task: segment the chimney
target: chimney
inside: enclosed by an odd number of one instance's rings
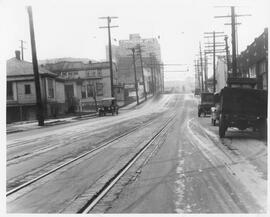
[[[20,60],[20,51],[19,50],[15,50],[15,56],[17,60]]]

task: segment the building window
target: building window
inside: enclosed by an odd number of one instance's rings
[[[101,77],[102,75],[102,71],[103,70],[99,69],[97,71],[97,76]]]
[[[96,84],[97,92],[97,96],[103,96],[103,84],[102,83],[98,83]]]
[[[264,61],[260,63],[259,64],[259,73],[260,75],[266,72],[266,62]]]
[[[263,88],[265,90],[269,89],[267,87],[267,76],[265,72],[262,76],[262,80]]]
[[[25,94],[31,94],[31,88],[30,84],[28,84],[24,85],[25,89],[24,87],[25,91]]]
[[[93,85],[89,84],[87,86],[87,96],[89,97],[93,97],[94,95],[93,89]]]
[[[250,78],[256,78],[256,68],[254,64],[253,67],[252,65],[249,69],[249,72]]]
[[[13,89],[12,82],[7,82],[7,100],[13,100],[14,98],[13,93]]]
[[[48,97],[50,98],[54,98],[54,90],[53,79],[48,79]]]
[[[73,74],[72,72],[67,72],[67,76],[68,78],[72,78]]]
[[[83,99],[86,98],[86,87],[87,86],[83,85],[81,90],[81,94]]]

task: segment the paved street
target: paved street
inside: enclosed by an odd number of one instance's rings
[[[218,127],[212,126],[209,117],[197,118],[197,109],[198,99],[190,94],[168,94],[153,98],[135,108],[120,110],[119,116],[106,116],[38,129],[15,133],[7,135],[7,192],[75,158],[108,142],[109,145],[95,151],[61,168],[24,188],[17,191],[7,197],[7,213],[76,213],[105,185],[157,132],[169,118],[172,118],[164,132],[160,133],[149,148],[128,170],[103,198],[96,205],[91,211],[95,213],[231,213],[265,213],[267,208],[267,150],[266,141],[262,140],[256,132],[241,132],[234,129],[229,130],[225,139],[218,139]],[[112,141],[115,138],[132,130],[131,133]]]
[[[39,0],[2,0],[0,4],[5,42],[2,75],[2,98],[5,103],[2,114],[3,134],[3,187],[5,192],[0,216],[26,214],[126,214],[264,214],[269,214],[268,149],[268,59],[268,26],[270,4],[268,0],[232,2],[206,0],[200,1],[180,0],[160,1],[152,0],[142,1],[109,0],[90,1],[60,0],[51,2]]]

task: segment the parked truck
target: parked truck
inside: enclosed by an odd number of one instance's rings
[[[219,134],[220,138],[224,137],[227,129],[230,127],[235,127],[241,130],[252,127],[254,131],[259,130],[262,136],[266,136],[267,132],[267,91],[248,88],[238,88],[226,87],[221,90],[220,95],[220,106],[219,129]]]

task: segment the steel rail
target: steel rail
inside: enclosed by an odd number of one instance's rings
[[[89,200],[77,213],[81,213],[85,214],[90,212],[96,205],[110,190],[119,180],[127,171],[153,143],[158,136],[167,129],[168,124],[169,125],[176,115],[176,112],[172,117],[168,118],[168,119],[162,127],[136,154],[118,171],[115,176],[106,183],[101,190],[90,199]]]
[[[152,119],[144,124],[143,126],[141,125],[138,126],[116,137],[93,149],[84,153],[69,161],[65,163],[58,166],[59,167],[54,168],[43,174],[23,184],[12,189],[6,193],[6,196],[9,196],[18,191],[26,187],[43,178],[64,167],[86,156],[95,152],[97,152],[96,154],[100,151],[107,147],[115,141],[128,135],[141,128],[141,127],[145,127],[147,126],[156,120],[157,119]]]

